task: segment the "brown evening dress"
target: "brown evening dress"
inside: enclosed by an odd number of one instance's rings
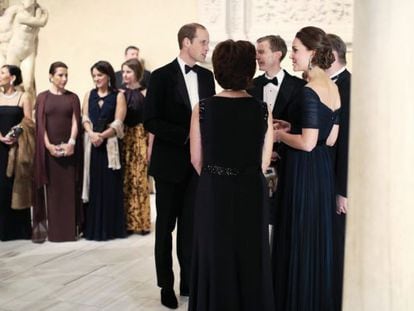
[[[46,187],[47,199],[48,240],[56,242],[69,241],[75,241],[77,236],[76,229],[76,190],[75,179],[76,159],[74,155],[67,157],[54,157],[47,151],[45,155],[46,165],[46,169],[49,181]],[[49,92],[45,104],[45,123],[50,143],[57,145],[68,142],[71,132],[73,109],[72,96],[64,95],[55,95]]]

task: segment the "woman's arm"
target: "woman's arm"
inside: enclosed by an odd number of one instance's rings
[[[98,135],[101,133],[97,133],[93,131],[93,125],[89,119],[88,110],[90,92],[87,92],[85,95],[82,107],[82,114],[84,118],[82,122],[85,131],[88,135],[93,146],[98,147],[101,143],[102,145],[103,139]]]
[[[118,120],[123,122],[125,118],[127,109],[125,95],[121,92],[117,93],[117,97],[116,102],[117,100],[115,114],[114,120]],[[98,135],[102,138],[105,139],[112,137],[116,135],[115,129],[114,129],[110,127]]]
[[[149,163],[151,159],[153,144],[155,135],[151,133],[148,133],[148,140],[147,157],[147,162]]]
[[[282,129],[274,131],[275,136],[275,141],[280,141],[292,147],[293,148],[309,152],[313,150],[317,143],[318,136],[319,130],[311,128],[302,128],[302,134],[291,134]]]
[[[197,104],[194,108],[192,114],[191,120],[190,135],[190,144],[191,162],[196,171],[200,176],[202,168],[202,151],[201,138],[199,118],[199,105]]]
[[[264,141],[262,155],[262,171],[265,172],[271,162],[272,151],[273,147],[273,124],[272,115],[273,114],[269,113],[267,122],[268,126],[265,136]]]
[[[63,149],[63,155],[66,156],[70,156],[74,154],[74,151],[76,142],[76,138],[78,134],[78,127],[76,117],[74,112],[72,115],[71,132],[70,137],[68,141],[60,146],[61,149]]]
[[[32,120],[32,115],[33,111],[32,106],[33,108],[33,101],[32,96],[28,93],[26,92],[22,94],[21,101],[24,114],[24,117],[29,119]]]
[[[330,133],[327,139],[326,144],[329,146],[333,146],[335,143],[337,139],[339,131],[339,125],[337,124],[335,124],[332,128]]]

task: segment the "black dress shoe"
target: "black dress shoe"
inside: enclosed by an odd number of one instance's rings
[[[187,288],[186,290],[180,290],[180,296],[183,296],[188,297],[189,296],[189,292]]]
[[[188,297],[189,295],[189,286],[187,285],[183,282],[181,282],[180,285],[180,296],[184,296]]]
[[[174,290],[169,288],[162,288],[161,291],[161,304],[171,309],[177,309],[178,307],[178,303]]]

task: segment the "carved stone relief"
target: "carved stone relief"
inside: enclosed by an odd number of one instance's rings
[[[244,39],[255,41],[258,37],[269,34],[280,34],[289,44],[297,31],[304,26],[312,25],[320,27],[328,32],[335,33],[339,35],[350,45],[352,41],[353,21],[353,0],[198,0],[199,4],[199,21],[208,28],[213,46],[219,41],[229,38],[238,39]]]

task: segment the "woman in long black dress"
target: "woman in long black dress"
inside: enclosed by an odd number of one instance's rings
[[[12,127],[20,123],[24,117],[31,120],[32,109],[32,105],[28,94],[16,90],[16,86],[20,85],[22,82],[21,70],[17,67],[12,65],[4,65],[0,70],[0,85],[5,92],[0,93],[0,240],[3,241],[19,239],[30,239],[31,235],[31,222],[30,207],[20,210],[11,209],[13,184],[14,180],[13,177],[7,177],[6,170],[8,163],[9,150],[12,145],[16,143],[16,139],[7,136],[7,134]]]
[[[290,133],[285,127],[275,130],[275,139],[287,145],[284,168],[281,173],[276,195],[278,206],[278,212],[273,253],[276,311],[333,311],[332,254],[332,219],[335,208],[333,173],[328,146],[335,144],[338,132],[337,118],[340,101],[338,89],[325,72],[334,60],[330,44],[323,30],[315,27],[305,27],[298,32],[292,44],[292,52],[291,56],[294,71],[306,71],[308,83],[303,89],[298,106],[290,108]]]
[[[274,310],[269,252],[267,208],[265,208],[267,186],[265,182],[263,172],[270,163],[272,144],[272,121],[265,103],[252,98],[245,90],[250,83],[256,68],[254,45],[246,41],[227,40],[217,45],[213,53],[213,62],[215,77],[224,90],[215,96],[201,101],[193,111],[190,136],[191,156],[192,163],[200,176],[195,209],[193,267],[190,293],[189,310],[200,311],[256,310],[267,311]]]
[[[112,66],[107,61],[100,61],[91,66],[91,73],[96,87],[85,95],[83,107],[83,125],[91,145],[85,147],[85,163],[90,163],[89,169],[85,166],[89,174],[89,191],[87,191],[89,202],[85,212],[85,222],[84,235],[87,240],[107,240],[117,238],[122,238],[126,236],[125,217],[123,202],[123,182],[120,161],[120,140],[123,136],[123,123],[126,113],[126,104],[124,95],[115,89],[115,74]],[[88,182],[85,182],[84,187],[88,187]]]
[[[51,83],[50,89],[39,94],[36,101],[36,132],[37,136],[36,149],[35,179],[37,194],[33,210],[33,225],[34,229],[33,241],[42,242],[47,237],[50,242],[76,241],[81,218],[81,200],[80,196],[81,176],[80,172],[82,155],[80,135],[81,128],[80,115],[80,102],[77,95],[65,89],[68,79],[68,66],[61,62],[53,62],[49,69],[49,79]],[[47,228],[46,234],[42,234],[43,228]]]

